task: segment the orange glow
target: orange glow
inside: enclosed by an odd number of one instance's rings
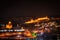
[[[0,37],[5,36],[5,34],[1,34]]]
[[[30,23],[34,23],[44,20],[48,20],[50,19],[46,16],[47,17],[40,18],[34,19],[36,20],[31,19],[31,20],[24,23],[28,24]]]
[[[32,36],[30,31],[26,30],[24,33],[25,36]]]
[[[6,25],[6,28],[11,29],[12,27],[12,25]]]
[[[20,32],[18,32],[18,34],[23,34]]]
[[[16,32],[18,33],[2,33],[0,36],[0,37],[9,36],[13,35],[22,34],[21,32]]]
[[[12,27],[12,25],[10,21],[9,21],[7,25],[6,23],[6,28],[11,29]]]

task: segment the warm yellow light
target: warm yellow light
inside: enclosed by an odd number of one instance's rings
[[[8,25],[7,23],[6,28],[11,29],[12,27],[12,25]]]
[[[8,24],[11,24],[11,21],[9,21]]]
[[[19,34],[23,34],[20,32],[16,33]]]
[[[31,20],[24,23],[28,24],[30,23],[34,23],[44,20],[48,20],[50,19],[46,16],[47,17],[40,18],[34,19],[36,20],[31,19]]]
[[[9,21],[7,25],[6,23],[6,28],[11,29],[12,27],[11,21]]]

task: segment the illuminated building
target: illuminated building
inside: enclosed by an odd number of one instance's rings
[[[9,29],[13,28],[12,27],[12,24],[10,20],[7,25],[6,23],[6,28]]]

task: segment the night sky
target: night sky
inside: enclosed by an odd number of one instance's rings
[[[0,5],[1,3],[0,8],[1,8],[0,11],[1,9],[0,16],[1,17],[16,17],[23,16],[21,17],[26,16],[60,16],[60,11],[59,13],[60,7],[60,2],[55,1],[51,2],[53,1],[0,1]]]

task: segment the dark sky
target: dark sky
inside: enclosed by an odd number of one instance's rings
[[[1,6],[0,4],[1,8],[0,6],[1,9],[0,10],[1,10],[0,15],[0,17],[14,17],[23,16],[21,17],[26,16],[47,16],[45,15],[50,16],[60,16],[60,11],[59,13],[60,7],[60,2],[55,1],[51,2],[53,1],[0,1]]]

